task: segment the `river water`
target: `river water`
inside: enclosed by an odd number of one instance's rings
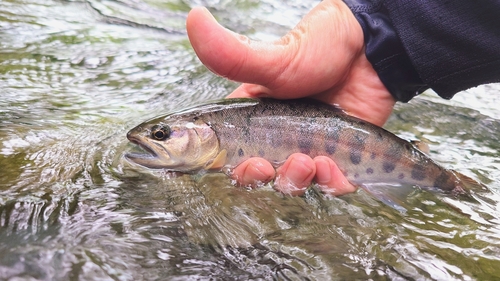
[[[0,280],[277,280],[494,280],[500,277],[500,85],[487,85],[461,93],[451,101],[442,100],[429,92],[407,104],[398,104],[386,128],[405,138],[425,140],[430,145],[430,156],[446,167],[455,169],[485,184],[489,189],[477,192],[475,202],[417,190],[406,198],[407,213],[401,213],[381,203],[363,191],[337,198],[326,197],[313,188],[303,197],[285,197],[268,186],[256,190],[236,189],[224,175],[212,174],[201,177],[175,176],[132,166],[123,159],[123,154],[132,148],[125,137],[127,131],[142,121],[180,107],[227,95],[236,85],[212,74],[199,62],[189,44],[184,28],[187,12],[196,5],[207,6],[222,24],[253,39],[270,40],[285,34],[318,1],[305,4],[300,1],[190,1],[126,0],[120,1],[7,0],[0,2],[0,249]]]

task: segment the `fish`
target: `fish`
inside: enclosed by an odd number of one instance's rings
[[[453,193],[464,193],[467,185],[475,181],[468,177],[452,170],[444,168],[411,143],[380,127],[350,115],[338,107],[310,99],[279,100],[268,98],[255,99],[249,98],[237,98],[217,100],[175,111],[142,123],[129,131],[127,137],[129,141],[141,147],[147,153],[129,153],[124,156],[130,161],[147,168],[186,173],[196,173],[202,171],[229,171],[251,157],[262,157],[278,167],[292,154],[298,152],[306,154],[313,158],[320,155],[330,157],[337,165],[351,184],[364,188],[386,203],[397,208],[396,199],[386,195],[380,191],[379,186],[410,186]]]

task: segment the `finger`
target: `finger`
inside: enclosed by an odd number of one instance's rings
[[[271,43],[251,41],[246,37],[230,31],[219,25],[208,11],[204,8],[194,8],[189,14],[187,20],[187,29],[189,38],[194,49],[202,62],[215,73],[236,81],[262,85],[272,90],[273,98],[296,98],[325,91],[346,78],[347,69],[350,65],[354,56],[362,51],[363,43],[363,36],[361,28],[347,6],[340,1],[323,1],[307,14],[295,28],[279,40]]]
[[[254,157],[244,162],[239,165],[233,170],[231,174],[231,178],[235,179],[239,185],[253,188],[257,187],[274,179],[275,175],[275,169],[269,162],[262,158]]]
[[[316,167],[314,162],[308,155],[297,153],[291,155],[284,164],[283,166],[278,169],[275,181],[275,189],[285,194],[296,196],[303,195],[306,190],[310,185],[316,172]]]
[[[282,52],[279,49],[284,47],[271,44],[251,41],[245,36],[237,34],[219,25],[207,9],[202,7],[197,7],[192,9],[188,15],[186,26],[189,39],[196,53],[202,62],[212,71],[224,77],[241,82],[264,84],[269,83],[280,71],[280,69],[285,67],[281,56]]]
[[[318,156],[314,158],[314,162],[316,167],[316,175],[315,180],[322,192],[326,193],[331,195],[338,196],[354,192],[357,188],[350,183],[345,177],[336,164],[331,158],[324,156]]]
[[[244,98],[248,97],[252,98],[261,97],[268,96],[266,97],[272,96],[272,91],[269,89],[263,86],[254,84],[242,84],[229,95],[228,94],[227,98]]]

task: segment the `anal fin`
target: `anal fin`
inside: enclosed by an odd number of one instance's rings
[[[402,213],[406,213],[407,209],[403,206],[407,204],[405,204],[409,194],[414,191],[413,186],[398,184],[376,183],[369,183],[360,185],[364,190],[383,203],[392,208]]]

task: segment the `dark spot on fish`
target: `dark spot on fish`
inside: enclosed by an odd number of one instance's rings
[[[240,157],[244,156],[244,152],[241,147],[240,149],[239,147],[238,152],[238,156]]]
[[[299,149],[301,153],[308,154],[310,153],[313,143],[311,139],[309,138],[299,138],[298,143]]]
[[[452,189],[455,187],[453,186],[449,186],[450,175],[448,172],[444,171],[441,172],[441,173],[436,179],[434,183],[434,187],[440,188],[443,189]]]
[[[349,176],[348,175],[348,172],[346,171],[344,171],[342,172],[345,177]]]
[[[338,142],[340,137],[340,128],[338,127],[333,126],[329,128],[328,128],[326,132],[325,141],[325,151],[330,155],[331,155],[336,152]]]
[[[361,164],[361,152],[359,151],[351,151],[350,154],[350,159],[353,164],[358,165],[360,162]]]
[[[354,178],[358,178],[359,176],[359,174],[357,172],[354,176]]]
[[[368,168],[367,170],[366,168],[366,173],[369,174],[373,174],[374,170],[372,168]]]
[[[258,152],[258,153],[260,157],[264,157],[265,155],[265,153],[261,148]]]
[[[424,168],[423,167],[419,165],[415,165],[412,170],[411,174],[411,178],[416,180],[418,181],[422,181],[426,177]]]
[[[391,173],[395,168],[395,164],[390,162],[384,162],[383,165],[383,170],[387,173]]]
[[[350,138],[349,142],[349,146],[351,149],[350,155],[350,159],[353,164],[357,165],[361,163],[362,155],[362,153],[365,147],[365,140],[367,136],[365,133],[360,132],[356,132],[352,138]]]
[[[299,135],[297,139],[298,145],[300,152],[305,154],[309,154],[313,146],[313,140],[310,136],[304,135]],[[306,124],[302,124],[299,129],[299,134],[302,134],[302,132],[307,132],[308,128],[306,128],[310,125]]]
[[[334,144],[326,143],[325,146],[325,151],[330,155],[334,154],[336,150],[336,145]]]
[[[402,180],[403,178],[404,180],[405,175],[402,173],[401,172],[398,176],[398,179]]]
[[[376,158],[376,153],[374,152],[372,152],[370,156],[370,157],[372,160]]]

